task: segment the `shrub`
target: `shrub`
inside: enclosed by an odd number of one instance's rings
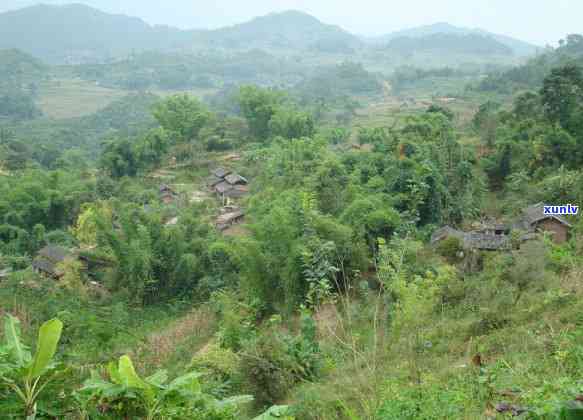
[[[239,301],[235,295],[231,292],[222,291],[214,293],[211,298],[211,304],[219,319],[219,326],[218,339],[221,346],[234,351],[240,351],[243,341],[252,339],[256,333],[255,323],[257,319],[257,311],[253,306],[245,304]]]
[[[272,404],[284,398],[292,387],[301,380],[310,380],[316,378],[320,370],[321,359],[320,350],[315,340],[315,325],[311,316],[303,313],[301,333],[293,336],[286,332],[282,332],[277,318],[273,318],[271,327],[255,339],[247,342],[241,354],[241,370],[246,384],[255,396],[257,403],[261,406]]]
[[[212,343],[204,348],[192,358],[191,367],[194,370],[205,374],[205,383],[210,393],[216,396],[224,396],[230,391],[240,388],[240,379],[239,370],[240,358],[238,354],[229,349],[221,347],[216,343]]]
[[[442,241],[441,241],[437,247],[437,252],[449,261],[452,262],[459,260],[459,254],[463,250],[461,242],[459,238],[455,237],[450,237]]]
[[[489,310],[484,312],[479,320],[473,323],[470,327],[470,336],[478,336],[485,335],[495,330],[503,328],[509,324],[510,320],[503,316],[503,312],[496,310]]]

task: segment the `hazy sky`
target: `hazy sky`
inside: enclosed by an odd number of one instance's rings
[[[569,33],[583,33],[583,0],[204,0],[69,0],[44,0],[43,3],[58,4],[75,2],[82,3],[110,12],[126,14],[139,17],[152,24],[166,24],[183,28],[213,28],[245,21],[253,17],[271,12],[295,9],[307,12],[327,23],[337,24],[350,31],[365,35],[373,35],[435,22],[447,22],[460,26],[481,28],[497,33],[509,35],[541,45],[555,43]],[[0,0],[0,12],[39,3],[33,0]]]

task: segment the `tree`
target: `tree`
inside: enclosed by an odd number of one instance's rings
[[[499,103],[488,101],[480,106],[478,111],[475,115],[472,122],[474,127],[481,137],[484,142],[490,147],[494,145],[496,138],[496,131],[498,124],[498,119],[497,112],[501,106]]]
[[[124,176],[135,176],[138,171],[138,161],[133,143],[127,138],[111,140],[106,146],[102,154],[100,161],[100,166],[113,178],[120,178]]]
[[[516,305],[524,292],[529,288],[538,285],[544,280],[547,263],[547,252],[544,245],[540,242],[534,241],[529,241],[522,245],[520,251],[515,252],[513,256],[513,264],[509,266],[505,273],[506,280],[516,289],[515,300]]]
[[[158,166],[161,162],[163,157],[168,150],[170,143],[170,137],[165,129],[161,128],[157,128],[148,131],[137,146],[137,158],[141,166],[151,167],[152,166]]]
[[[269,123],[281,104],[283,97],[282,93],[274,90],[264,89],[253,86],[242,86],[239,91],[238,100],[243,115],[247,121],[251,130],[251,134],[260,140],[265,140],[269,137],[270,131]]]
[[[440,113],[444,115],[448,120],[453,121],[455,118],[455,114],[448,108],[433,104],[427,109],[426,113]]]
[[[206,125],[210,118],[211,114],[203,104],[197,99],[186,94],[180,94],[169,97],[157,104],[154,109],[153,114],[158,123],[166,130],[177,135],[179,140],[183,142],[189,142],[196,139],[201,129]]]
[[[277,110],[270,120],[269,125],[269,130],[272,136],[280,136],[289,139],[296,139],[304,137],[313,137],[315,130],[313,117],[305,112],[298,111],[290,108],[282,108]]]
[[[567,65],[562,67],[552,70],[550,75],[544,79],[543,86],[540,93],[544,109],[545,114],[551,122],[558,123],[568,131],[576,118],[580,118],[583,101],[583,74],[581,67],[573,65]]]

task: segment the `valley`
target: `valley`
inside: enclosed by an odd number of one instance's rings
[[[544,205],[579,205],[583,200],[583,35],[568,35],[555,47],[541,48],[517,39],[487,31],[437,23],[375,36],[359,36],[300,11],[271,13],[236,25],[209,30],[152,26],[138,18],[106,13],[83,5],[37,5],[0,14],[0,419],[292,420],[497,419],[569,420],[583,418],[583,256],[581,215],[546,215]],[[33,21],[38,30],[21,33]]]

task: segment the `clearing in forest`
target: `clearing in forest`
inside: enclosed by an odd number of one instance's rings
[[[114,101],[121,98],[127,94],[125,91],[106,88],[96,85],[96,83],[82,80],[58,79],[54,79],[41,84],[37,104],[46,116],[55,119],[63,119],[79,117],[92,114],[104,108]]]

